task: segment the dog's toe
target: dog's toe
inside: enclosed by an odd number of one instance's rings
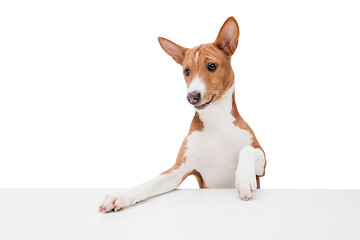
[[[256,177],[251,177],[247,178],[241,178],[236,179],[236,188],[241,199],[242,199],[246,201],[252,198],[254,193],[256,190],[256,185],[257,187],[256,181]]]
[[[122,209],[127,207],[132,206],[136,203],[135,199],[132,194],[126,192],[117,196],[110,195],[106,197],[99,207],[99,212],[107,213],[108,212],[112,211],[116,212]]]

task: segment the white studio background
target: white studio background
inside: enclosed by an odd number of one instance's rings
[[[360,70],[360,6],[358,1],[187,1],[172,2],[168,1],[13,1],[0,1],[0,187],[130,187],[156,176],[173,165],[182,140],[187,133],[194,111],[185,98],[186,88],[181,69],[159,46],[157,37],[162,36],[188,48],[214,40],[223,22],[231,15],[239,21],[241,35],[238,48],[233,58],[233,66],[236,77],[236,99],[240,113],[254,130],[267,155],[268,165],[261,183],[263,188],[360,188],[360,163],[359,150],[360,122]],[[195,178],[185,180],[182,187],[197,187]]]

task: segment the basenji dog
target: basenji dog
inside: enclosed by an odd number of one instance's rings
[[[187,87],[187,99],[194,108],[195,112],[189,131],[181,146],[174,165],[156,178],[116,195],[110,195],[106,197],[99,207],[100,212],[116,211],[133,205],[148,198],[171,191],[178,187],[184,179],[191,175],[195,175],[200,188],[236,188],[241,199],[247,200],[252,197],[256,189],[260,187],[259,177],[264,176],[266,163],[265,155],[251,128],[240,115],[235,102],[234,81],[234,74],[231,64],[231,58],[237,48],[240,31],[235,18],[229,17],[221,28],[215,41],[192,48],[185,48],[161,37],[157,38],[164,51],[183,67],[183,74]]]

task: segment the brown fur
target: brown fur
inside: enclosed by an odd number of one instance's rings
[[[181,181],[179,185],[185,180],[188,176],[193,175],[196,177],[198,184],[200,189],[204,189],[207,188],[205,183],[201,175],[197,170],[194,170],[190,172],[186,174],[185,174]]]
[[[171,172],[172,171],[178,169],[184,162],[185,164],[186,158],[185,159],[184,155],[186,149],[187,139],[186,137],[183,141],[179,151],[174,165],[169,169],[162,173],[162,174],[166,174]]]
[[[183,142],[177,156],[175,164],[171,168],[161,174],[166,174],[179,168],[180,166],[186,162],[186,157],[184,157],[184,155],[186,148],[187,141],[187,137],[186,137]],[[189,131],[188,135],[195,131],[202,131],[204,127],[203,123],[200,119],[198,113],[196,112],[193,118]],[[204,181],[201,175],[198,171],[194,169],[194,170],[186,174],[179,185],[185,180],[188,176],[193,175],[195,176],[198,182],[200,188],[206,188],[206,186]]]

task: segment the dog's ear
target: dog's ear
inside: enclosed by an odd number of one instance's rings
[[[182,65],[187,50],[188,49],[176,44],[169,40],[161,37],[158,37],[158,40],[160,44],[164,51],[174,59],[178,64]]]
[[[225,22],[221,28],[217,37],[214,43],[217,46],[228,55],[231,56],[235,51],[237,47],[240,33],[239,27],[234,17],[229,17]]]

